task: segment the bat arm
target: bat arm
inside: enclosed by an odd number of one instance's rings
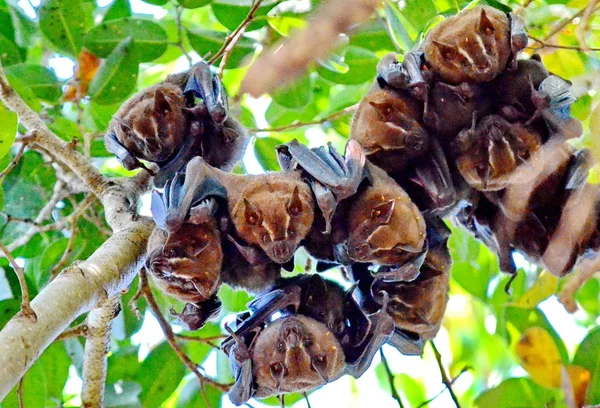
[[[219,78],[211,72],[209,65],[203,62],[199,62],[192,67],[190,71],[190,75],[185,85],[184,94],[191,94],[202,99],[213,121],[218,124],[222,124],[226,120],[228,113],[228,106],[226,94]]]
[[[421,336],[417,335],[413,333],[408,333],[398,328],[396,328],[388,343],[397,349],[404,355],[415,355],[419,356],[423,354],[424,343]]]
[[[252,398],[256,391],[256,389],[253,378],[252,361],[248,347],[240,337],[233,333],[229,327],[225,326],[226,330],[230,333],[234,340],[234,344],[223,345],[222,348],[229,356],[230,368],[235,380],[235,382],[228,392],[229,397],[232,403],[236,405],[242,405]]]

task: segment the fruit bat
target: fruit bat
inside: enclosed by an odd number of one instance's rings
[[[355,194],[359,186],[365,177],[364,167],[366,158],[364,151],[360,144],[353,140],[348,141],[344,158],[329,144],[327,149],[320,147],[310,149],[300,144],[296,139],[287,144],[281,145],[276,148],[279,165],[285,173],[300,170],[304,177],[310,184],[318,206],[325,222],[324,233],[329,233],[331,229],[331,221],[339,202]]]
[[[524,28],[524,23],[513,13],[507,14],[488,6],[477,6],[470,9],[465,9],[458,14],[444,20],[434,27],[427,35],[421,47],[427,64],[434,73],[444,82],[451,84],[459,84],[465,82],[486,82],[492,80],[507,67],[514,67],[517,53],[527,46],[527,35]]]
[[[105,142],[108,150],[114,153],[126,169],[131,170],[139,167],[146,168],[141,160],[157,163],[160,169],[155,181],[156,185],[162,187],[167,179],[185,166],[186,162],[196,155],[204,155],[207,161],[215,166],[229,170],[242,157],[249,138],[239,123],[227,116],[228,110],[226,95],[218,77],[212,74],[207,64],[199,62],[186,72],[169,76],[164,82],[140,91],[125,102],[114,116],[105,135]]]
[[[361,307],[371,313],[384,307],[394,321],[395,327],[394,333],[389,342],[401,352],[408,355],[418,355],[422,354],[424,342],[434,338],[441,325],[448,299],[451,259],[447,246],[447,242],[450,232],[441,219],[436,217],[427,219],[427,234],[429,246],[427,253],[416,278],[410,281],[387,281],[372,273],[361,264],[352,265],[351,272],[352,279],[357,281]]]
[[[253,397],[262,398],[275,394],[283,394],[291,392],[306,392],[348,374],[358,377],[367,369],[380,346],[388,340],[393,330],[393,322],[384,310],[370,315],[365,315],[352,296],[352,289],[346,293],[336,282],[325,280],[318,275],[303,275],[293,278],[283,279],[270,291],[258,297],[249,305],[250,312],[239,315],[235,330],[228,329],[231,335],[221,346],[229,356],[235,383],[229,393],[231,401],[238,406]]]
[[[352,121],[351,138],[359,143],[364,149],[369,160],[389,173],[400,171],[426,153],[429,147],[430,136],[421,123],[423,108],[422,103],[418,101],[407,92],[402,90],[382,89],[376,82],[361,101]]]
[[[396,53],[388,53],[377,63],[377,76],[376,81],[380,89],[388,89],[408,91],[412,96],[421,101],[426,101],[428,96],[429,84],[433,78],[432,73],[425,64],[423,51],[410,51],[405,53],[403,61],[399,62]]]
[[[238,175],[224,172],[209,165],[200,157],[196,157],[188,163],[184,175],[178,175],[170,186],[169,206],[157,206],[158,210],[154,217],[163,220],[164,224],[170,232],[178,230],[185,221],[194,211],[196,205],[211,196],[226,198],[229,217],[239,238],[248,245],[260,247],[272,261],[282,264],[290,260],[300,243],[310,231],[314,217],[314,200],[309,186],[302,181],[298,172],[282,173],[273,173],[258,175]]]
[[[518,122],[512,123],[497,115],[489,115],[477,122],[474,114],[472,127],[461,131],[453,144],[456,154],[456,164],[459,171],[470,186],[482,191],[491,191],[504,189],[509,183],[518,183],[534,177],[536,173],[534,169],[529,167],[527,161],[538,150],[542,143],[542,137],[537,131]],[[519,165],[524,167],[517,175],[514,171]]]

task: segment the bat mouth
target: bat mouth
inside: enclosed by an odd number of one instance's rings
[[[293,257],[294,253],[291,246],[286,242],[276,242],[270,249],[269,254],[272,259],[276,262],[282,264],[287,262]]]

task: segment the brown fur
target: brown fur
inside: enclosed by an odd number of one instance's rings
[[[444,81],[453,84],[458,84],[465,81],[486,82],[491,80],[504,70],[511,55],[510,32],[510,23],[507,14],[488,6],[478,6],[471,9],[467,9],[454,16],[448,18],[441,22],[429,32],[422,46],[426,60],[432,71]],[[462,54],[460,50],[468,54],[469,58]]]

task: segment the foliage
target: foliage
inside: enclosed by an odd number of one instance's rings
[[[129,175],[104,149],[101,137],[112,115],[129,95],[188,65],[183,50],[194,58],[213,56],[250,11],[250,0],[146,0],[145,6],[133,10],[129,0],[115,0],[102,7],[90,0],[44,0],[36,8],[9,0],[0,0],[0,58],[11,84],[30,107],[42,114],[56,134],[80,147],[106,175]],[[503,289],[508,278],[500,275],[497,260],[491,252],[461,230],[455,230],[450,244],[454,261],[449,310],[437,342],[451,375],[471,367],[453,386],[464,406],[495,407],[563,407],[565,366],[577,397],[589,404],[600,404],[600,331],[595,327],[600,313],[600,282],[592,279],[575,294],[581,310],[576,316],[563,317],[554,296],[563,283],[525,263],[509,297]],[[318,63],[294,83],[259,100],[244,98],[232,108],[244,125],[255,131],[254,156],[244,164],[249,172],[278,169],[272,147],[295,138],[315,145],[331,142],[339,149],[349,135],[351,110],[339,113],[359,102],[374,77],[377,60],[390,51],[402,52],[415,46],[432,25],[469,4],[461,0],[407,0],[399,3],[388,0],[375,17],[349,35],[331,57]],[[91,254],[108,236],[100,205],[93,204],[73,221],[69,217],[85,197],[75,189],[65,190],[49,157],[28,150],[6,176],[2,175],[0,238],[23,263],[32,297],[52,278],[52,271]],[[136,288],[136,283],[122,299],[123,310],[113,324],[105,406],[190,407],[228,405],[218,389],[209,386],[203,391],[166,342],[157,337],[144,301],[139,302],[140,319],[128,304]],[[305,25],[310,12],[319,2],[265,0],[226,61],[222,79],[230,95],[235,97],[251,57]],[[83,342],[74,338],[53,344],[31,368],[23,383],[24,406],[78,406]],[[599,53],[585,53],[570,49],[544,48],[541,53],[548,70],[574,81],[579,97],[572,113],[585,123],[586,137],[578,143],[599,150],[599,143],[591,137],[590,126],[599,135],[600,95],[588,85],[598,83]],[[572,18],[588,3],[583,0],[533,0],[524,10],[516,0],[488,1],[492,7],[519,10],[525,17],[531,35],[560,45],[578,47]],[[422,359],[392,356],[397,351],[386,348],[395,376],[393,380],[405,405],[415,407],[443,390],[433,355],[427,352]],[[388,377],[376,363],[363,380],[342,379],[338,388],[355,400],[390,401]],[[232,380],[224,356],[205,342],[186,341],[184,350],[222,383]],[[19,286],[12,268],[2,259],[0,278],[0,330],[19,308]],[[221,292],[224,308],[219,321],[189,336],[211,337],[219,334],[221,325],[244,307],[249,297],[224,287]],[[15,148],[8,152],[18,130],[15,116],[0,104],[0,169],[6,168],[19,151]],[[585,39],[590,47],[600,47],[600,16],[594,15]],[[155,291],[162,311],[183,306]],[[338,397],[326,387],[308,398],[329,402]],[[53,69],[61,60],[63,68],[75,63],[77,76],[70,78]],[[446,392],[429,405],[446,406],[450,403]],[[15,389],[1,407],[18,406]],[[287,403],[305,404],[299,394],[287,397]],[[36,219],[48,202],[54,203],[41,219]],[[370,387],[369,376],[377,378],[378,392]],[[551,29],[558,28],[558,34],[548,39]],[[276,398],[263,403],[278,406]]]

